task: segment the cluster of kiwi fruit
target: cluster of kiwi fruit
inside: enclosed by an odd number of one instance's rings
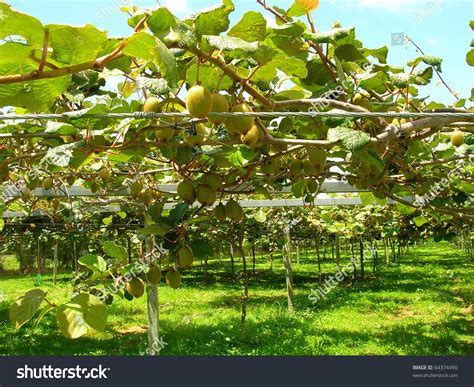
[[[143,184],[138,180],[131,182],[129,188],[131,197],[139,201],[144,205],[148,205],[152,204],[155,200],[159,200],[162,196],[160,192],[149,188],[144,189]]]
[[[359,173],[359,178],[351,177],[348,180],[349,183],[359,189],[367,189],[378,186],[386,184],[388,180],[388,176],[386,173],[381,176],[381,172],[377,167],[365,163],[361,163],[358,168],[360,172]]]
[[[178,196],[181,200],[192,205],[197,200],[202,206],[210,206],[214,204],[217,199],[218,192],[222,189],[223,181],[220,175],[214,172],[210,172],[203,175],[200,180],[195,183],[189,180],[185,180],[178,184],[177,190]]]
[[[226,204],[220,203],[215,207],[214,212],[216,219],[222,222],[228,219],[233,222],[237,223],[241,222],[244,216],[244,211],[238,202],[231,198]]]

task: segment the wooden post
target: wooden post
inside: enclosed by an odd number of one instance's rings
[[[283,249],[283,258],[285,270],[286,280],[286,284],[288,304],[288,314],[294,314],[295,310],[294,300],[293,283],[293,276],[291,260],[290,255],[290,229],[287,225],[284,230],[285,238],[285,245]]]
[[[244,290],[244,296],[242,302],[241,317],[240,332],[242,338],[245,333],[245,324],[247,312],[247,304],[249,296],[248,279],[247,262],[246,257],[243,246],[243,238],[244,240],[243,233],[239,240],[239,248],[242,258],[243,267],[242,278]]]
[[[53,285],[56,285],[57,279],[58,261],[58,242],[59,241],[55,240],[53,248]]]
[[[360,261],[361,275],[361,279],[363,280],[365,275],[364,258],[364,248],[362,239],[359,240],[360,254]]]
[[[230,242],[229,247],[230,245],[230,249],[231,267],[231,271],[233,277],[235,273],[234,262],[234,250],[232,242]]]
[[[158,285],[147,284],[147,306],[148,328],[148,351],[150,356],[159,356],[161,348],[159,330],[159,302]],[[148,237],[146,240],[146,244],[145,253],[147,262],[151,262],[155,263],[154,251],[155,245],[154,237]],[[150,220],[148,215],[145,216],[145,228],[148,224]]]
[[[339,234],[336,234],[335,240],[335,244],[336,262],[337,270],[338,272],[341,270],[340,263],[340,257],[341,259],[340,250],[340,238]]]
[[[318,238],[316,241],[316,251],[318,267],[318,281],[321,286],[322,283],[322,277],[321,266],[320,247],[320,241]]]
[[[74,265],[74,269],[76,272],[78,268],[77,267],[77,250],[76,241],[73,241],[73,253]]]

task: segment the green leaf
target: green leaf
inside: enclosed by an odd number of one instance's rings
[[[95,60],[107,42],[107,36],[106,32],[100,31],[95,27],[91,25],[87,25],[83,27],[75,27],[64,25],[48,25],[49,35],[49,42],[52,49],[51,58],[60,63],[67,65],[71,65],[84,63]]]
[[[469,51],[466,56],[466,60],[469,65],[474,67],[474,49],[473,49]]]
[[[195,27],[195,33],[199,39],[205,35],[217,35],[228,30],[230,23],[229,15],[235,10],[234,3],[230,0],[223,0],[223,4],[209,9],[199,13],[193,16],[193,19]]]
[[[346,45],[339,46],[335,51],[335,55],[341,60],[349,61],[354,62],[367,62],[367,59],[365,57],[355,45],[349,44],[344,44]]]
[[[72,143],[59,146],[48,149],[47,153],[41,161],[41,165],[49,166],[53,165],[59,167],[69,167],[70,163],[73,158],[75,149],[81,146],[82,142],[75,142],[77,143]]]
[[[46,296],[45,292],[39,289],[34,289],[27,292],[16,300],[11,307],[9,315],[11,321],[14,325],[15,329],[19,329],[33,317],[42,303]]]
[[[86,255],[81,257],[78,261],[79,264],[85,267],[86,267],[94,272],[105,273],[107,270],[107,264],[105,260],[100,256],[96,255]]]
[[[252,54],[257,52],[260,46],[258,42],[251,43],[241,39],[227,36],[216,36],[206,35],[202,37],[211,47],[219,50],[228,51],[242,50],[246,54]]]
[[[396,209],[401,213],[405,215],[411,215],[417,211],[417,209],[413,207],[408,206],[397,202],[396,205]]]
[[[263,41],[266,36],[266,31],[267,23],[265,18],[259,13],[254,11],[251,11],[246,13],[240,21],[229,31],[228,36],[239,38],[246,41],[250,42]]]
[[[49,133],[54,134],[68,136],[73,136],[78,134],[78,131],[73,125],[65,123],[50,121],[48,121],[46,128],[45,133]]]
[[[128,259],[128,253],[125,247],[122,246],[114,243],[113,241],[106,241],[102,246],[103,251],[108,255],[113,258],[117,259],[119,261],[127,261]]]
[[[207,241],[203,239],[195,239],[190,242],[189,245],[191,248],[195,257],[200,260],[204,259],[213,255],[213,248],[211,244]]]
[[[303,197],[305,192],[306,184],[304,180],[301,180],[292,185],[292,190],[291,188],[292,193],[295,198],[301,198]]]
[[[163,224],[157,224],[155,225],[147,226],[147,227],[140,229],[137,230],[138,234],[145,235],[152,235],[165,236],[170,230],[170,229],[169,225]]]
[[[88,334],[93,334],[104,330],[107,322],[107,307],[98,298],[90,294],[82,293],[76,296],[68,303],[62,305],[58,308],[57,317],[57,321],[60,329],[65,337],[75,339]]]
[[[33,17],[13,10],[10,5],[0,1],[0,15],[2,16],[0,20],[0,38],[2,40],[8,36],[18,36],[23,37],[27,41],[29,45],[35,48],[42,48],[43,46],[45,29],[38,19]]]
[[[387,63],[388,49],[389,48],[385,46],[377,49],[367,49],[363,50],[363,52],[366,57],[370,56],[374,57],[378,59],[380,63],[385,64]]]
[[[127,44],[122,52],[126,55],[150,61],[158,65],[160,71],[167,80],[170,87],[175,87],[178,79],[176,59],[174,55],[161,40],[144,32],[140,32],[129,38]]]
[[[380,92],[384,90],[384,84],[386,83],[387,79],[387,78],[384,72],[380,71],[379,72],[373,73],[361,79],[360,83],[360,87],[368,91],[373,91]]]
[[[329,129],[328,136],[328,142],[335,143],[341,141],[346,148],[351,151],[356,151],[362,148],[370,142],[370,135],[364,132],[343,127],[338,127]]]
[[[440,72],[441,72],[441,66],[443,59],[439,57],[425,55],[421,57],[422,61],[426,64],[434,67]]]
[[[423,216],[418,216],[413,219],[413,221],[417,227],[421,227],[426,224],[429,223],[429,220]]]
[[[324,32],[311,33],[307,32],[304,35],[305,39],[310,40],[314,42],[319,44],[326,43],[333,43],[345,38],[349,36],[355,37],[355,27],[351,28],[346,28],[348,29],[340,28],[334,28],[328,31]]]

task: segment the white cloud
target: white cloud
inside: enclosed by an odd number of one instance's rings
[[[168,8],[173,14],[178,15],[182,15],[187,14],[185,15],[192,13],[192,9],[189,5],[188,0],[163,0],[165,1],[161,1],[161,5],[164,7]]]

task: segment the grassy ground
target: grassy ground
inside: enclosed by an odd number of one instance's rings
[[[459,251],[455,250],[447,243],[414,248],[398,263],[380,267],[376,275],[352,286],[347,282],[334,290],[315,305],[307,298],[312,290],[318,287],[315,271],[316,266],[314,258],[302,259],[299,265],[294,261],[296,314],[288,317],[284,277],[281,260],[275,260],[275,271],[269,272],[267,259],[259,259],[256,276],[250,276],[250,295],[245,336],[240,338],[240,304],[242,293],[241,285],[231,277],[228,262],[214,261],[210,268],[210,285],[204,285],[203,270],[199,267],[184,273],[184,287],[176,291],[160,285],[161,327],[165,344],[162,355],[457,355],[474,354],[472,307],[474,291],[474,265]],[[0,277],[0,355],[138,355],[147,349],[145,297],[131,302],[117,299],[109,309],[109,319],[106,331],[94,337],[69,340],[62,337],[57,328],[53,313],[46,317],[38,328],[33,329],[30,324],[15,332],[8,320],[8,308],[12,301],[23,292],[34,287],[34,276]],[[71,296],[70,275],[61,274],[59,286],[53,287],[49,276],[43,277],[43,289],[48,290],[50,300],[59,301]],[[323,263],[323,274],[334,275],[334,263],[328,260]]]

